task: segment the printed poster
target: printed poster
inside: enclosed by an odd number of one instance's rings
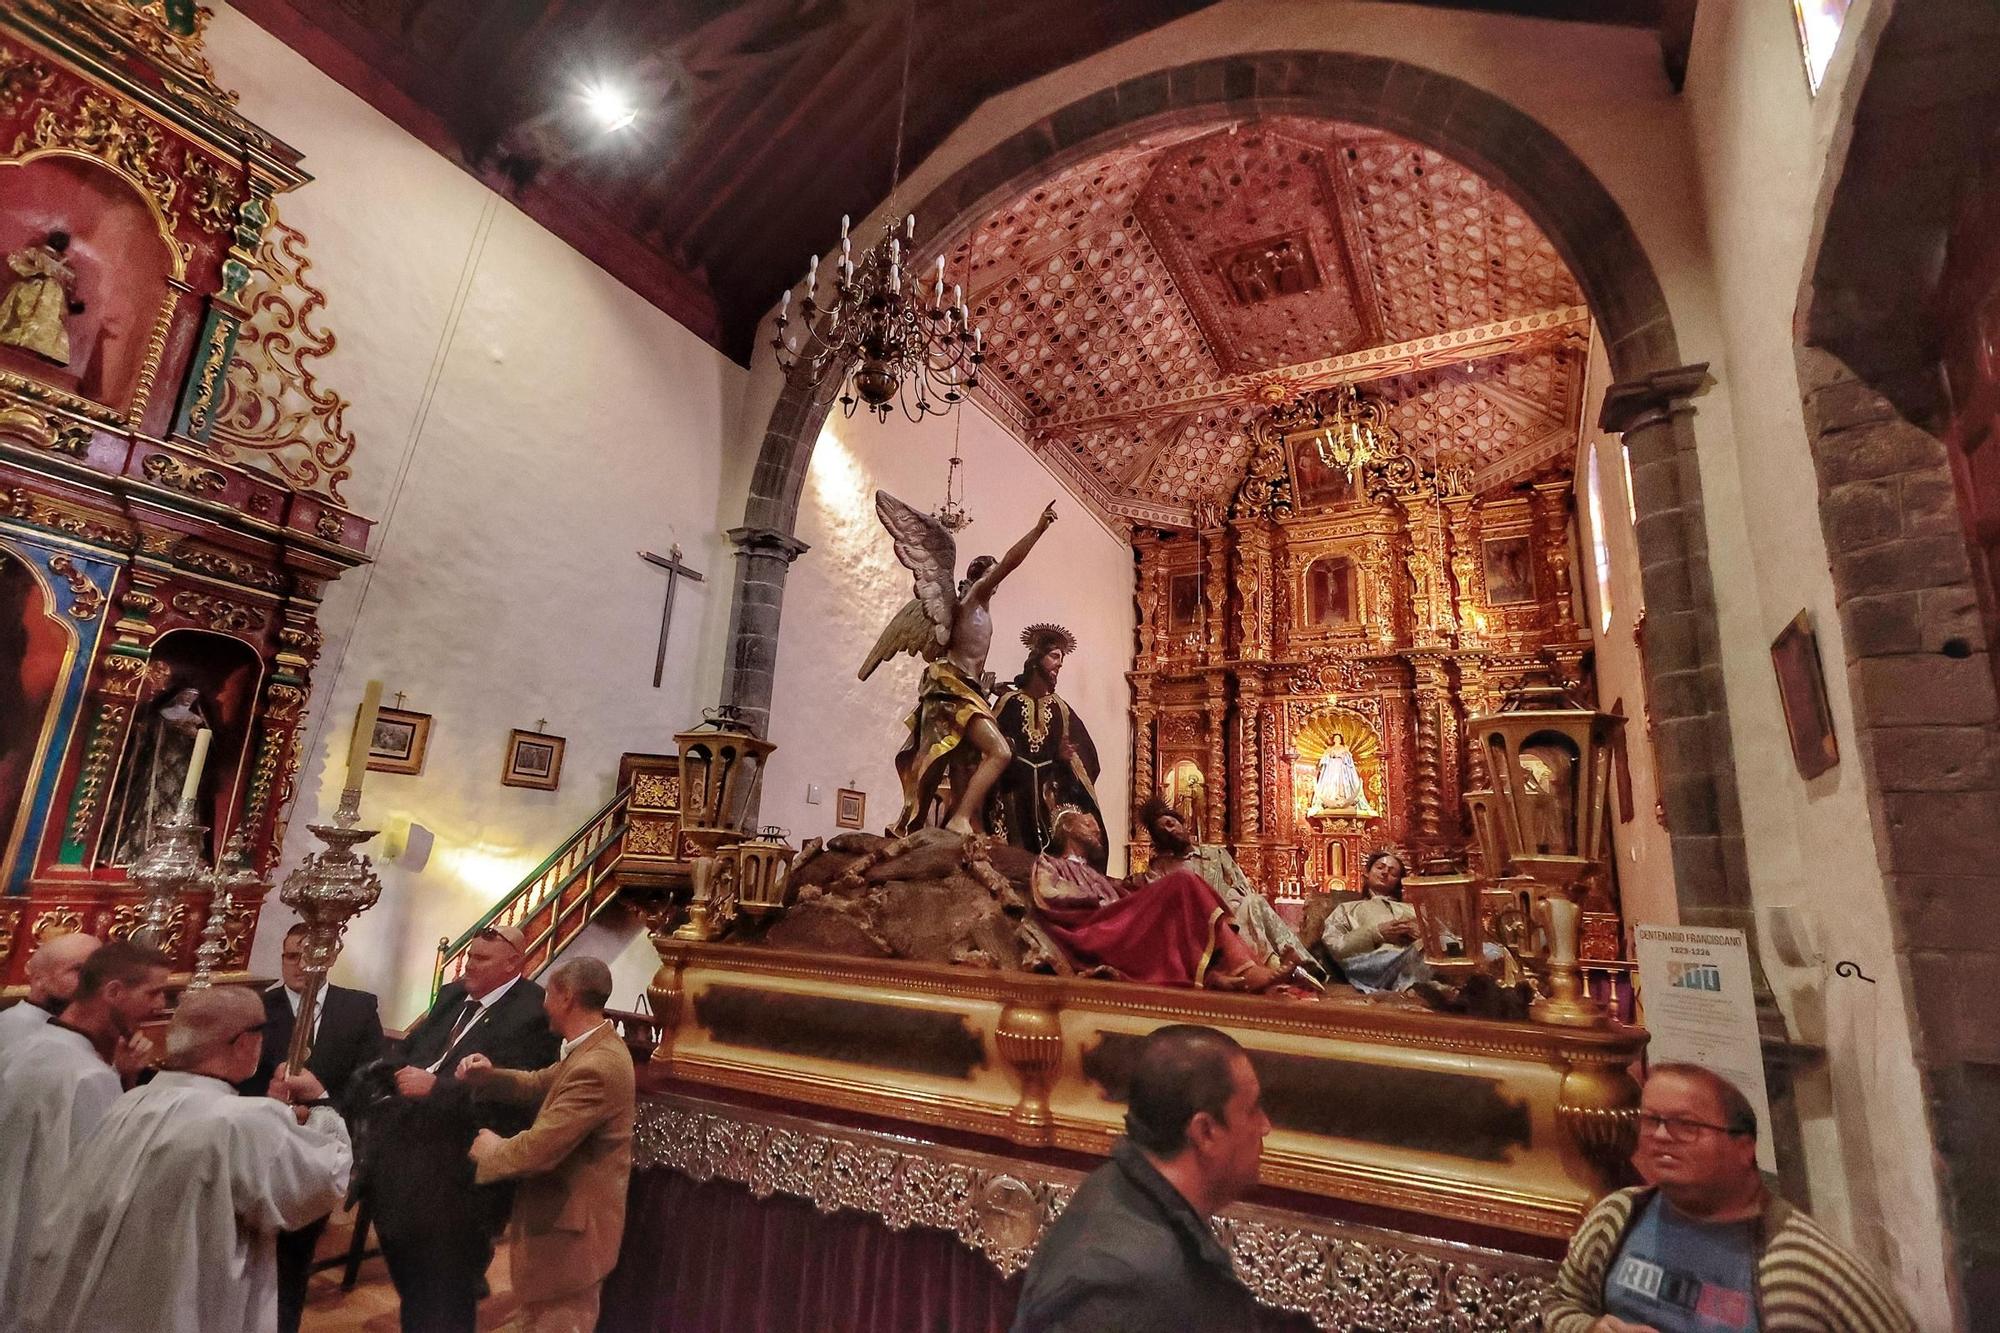
[[[1634,933],[1645,1021],[1651,1037],[1646,1056],[1650,1065],[1680,1061],[1705,1066],[1727,1078],[1748,1098],[1758,1117],[1757,1161],[1763,1171],[1776,1173],[1769,1106],[1745,932],[1737,929],[1637,925]]]

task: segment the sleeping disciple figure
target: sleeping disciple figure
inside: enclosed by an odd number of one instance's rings
[[[1084,969],[1097,969],[1118,979],[1169,985],[1204,985],[1215,989],[1263,992],[1280,983],[1278,971],[1257,961],[1236,930],[1227,907],[1210,883],[1189,869],[1172,872],[1139,887],[1112,879],[1095,868],[1105,855],[1102,829],[1095,817],[1071,807],[1056,814],[1051,852],[1036,859],[1032,882],[1037,920]]]

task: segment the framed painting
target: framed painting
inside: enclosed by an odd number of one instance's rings
[[[1488,604],[1495,606],[1533,602],[1536,595],[1531,540],[1525,536],[1511,536],[1484,540],[1482,551]]]
[[[1313,629],[1337,629],[1354,623],[1356,619],[1354,567],[1352,561],[1344,557],[1331,556],[1318,558],[1307,568],[1305,582],[1306,627]]]
[[[1170,631],[1183,631],[1198,628],[1201,617],[1201,575],[1197,572],[1173,574],[1169,579],[1168,602],[1168,626]]]
[[[1803,778],[1810,780],[1834,768],[1839,763],[1839,751],[1824,681],[1821,659],[1808,611],[1801,610],[1772,643],[1771,653],[1795,764]]]
[[[865,807],[866,795],[864,791],[848,788],[841,788],[837,790],[836,807],[836,825],[844,829],[863,829],[865,821]]]
[[[510,731],[505,766],[502,779],[503,785],[554,791],[558,786],[565,745],[565,738],[534,732],[515,729]]]
[[[1356,498],[1354,480],[1344,468],[1330,465],[1322,460],[1310,433],[1298,432],[1287,438],[1291,451],[1292,476],[1295,498],[1301,509],[1329,508],[1354,502]]]
[[[367,761],[368,771],[413,775],[422,773],[427,752],[432,715],[388,707],[379,709],[370,739]]]

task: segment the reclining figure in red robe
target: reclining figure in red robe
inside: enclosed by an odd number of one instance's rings
[[[1141,886],[1109,878],[1091,864],[1103,857],[1104,837],[1096,817],[1070,806],[1052,820],[1051,853],[1038,857],[1032,874],[1036,914],[1050,935],[1084,965],[1105,967],[1127,980],[1170,985],[1205,985],[1218,989],[1263,992],[1281,981],[1277,971],[1258,962],[1238,935],[1229,912],[1212,885],[1192,871],[1175,871]]]

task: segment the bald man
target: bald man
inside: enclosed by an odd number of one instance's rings
[[[275,1237],[280,1230],[299,1228],[338,1205],[347,1187],[352,1153],[346,1129],[311,1073],[280,1074],[267,1098],[240,1097],[233,1086],[256,1072],[266,1014],[260,997],[244,987],[222,987],[189,993],[181,1000],[167,1035],[166,1069],[148,1084],[122,1097],[72,1162],[65,1197],[37,1235],[22,1298],[26,1329],[43,1333],[262,1333],[276,1322]]]
[[[75,932],[56,936],[41,944],[26,964],[27,997],[0,1013],[0,1076],[4,1076],[10,1050],[23,1038],[44,1026],[50,1018],[58,1016],[76,992],[82,964],[101,945],[97,938]]]

